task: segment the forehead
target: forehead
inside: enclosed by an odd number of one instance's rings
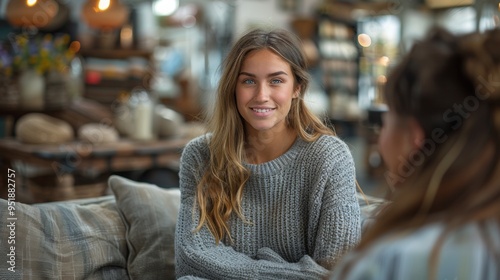
[[[246,72],[251,70],[258,71],[270,70],[271,69],[285,71],[291,73],[291,67],[289,63],[274,51],[267,48],[264,49],[252,50],[245,56],[242,62],[241,70]]]

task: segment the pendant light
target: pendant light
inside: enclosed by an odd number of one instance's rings
[[[117,29],[121,27],[127,22],[129,15],[129,10],[127,6],[123,4],[118,0],[87,0],[84,4],[82,10],[82,19],[86,22],[88,26],[95,29],[104,30],[110,30]]]
[[[12,25],[18,27],[27,27],[42,28],[50,24],[59,12],[59,4],[54,0],[10,0],[6,8],[6,20]]]

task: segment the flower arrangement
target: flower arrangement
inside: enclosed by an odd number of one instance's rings
[[[47,34],[43,35],[39,33],[35,35],[21,34],[10,36],[8,41],[0,42],[0,103],[6,103],[6,100],[12,97],[12,103],[25,109],[39,109],[59,106],[63,106],[68,99],[74,89],[69,86],[72,80],[69,76],[71,68],[71,64],[79,49],[80,44],[76,41],[70,43],[70,36],[66,34],[57,35]]]
[[[74,57],[79,48],[79,44],[75,42],[70,43],[69,35],[66,34],[57,36],[50,34],[46,34],[42,36],[30,36],[22,34],[14,36],[10,46],[10,51],[5,48],[0,47],[0,68],[2,73],[8,75],[19,73],[29,69],[33,69],[39,74],[44,75],[50,71],[65,72],[70,62]]]

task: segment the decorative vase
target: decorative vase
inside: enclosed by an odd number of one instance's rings
[[[52,70],[47,72],[45,76],[45,81],[44,106],[45,109],[61,109],[65,107],[69,103],[69,99],[67,91],[67,73]]]
[[[45,77],[32,69],[30,69],[21,73],[18,79],[19,87],[19,98],[21,108],[25,109],[34,110],[40,110],[44,108]]]
[[[18,108],[19,104],[19,99],[18,86],[17,77],[12,76],[3,74],[4,75],[0,75],[0,108]]]
[[[84,81],[84,62],[79,56],[75,56],[69,63],[69,69],[68,73],[66,77],[66,90],[68,97],[69,104],[74,101],[79,100],[83,96],[84,88],[85,88]]]
[[[154,138],[153,131],[153,109],[154,107],[153,102],[149,95],[147,91],[143,89],[139,88],[132,90],[128,103],[131,113],[131,126],[129,138],[136,140],[151,140]]]

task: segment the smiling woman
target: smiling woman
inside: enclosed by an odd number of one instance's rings
[[[300,85],[296,85],[290,65],[282,58],[271,50],[265,49],[252,51],[248,54],[242,65],[236,88],[236,100],[238,111],[244,120],[246,133],[249,139],[259,139],[259,135],[264,131],[268,139],[270,135],[281,141],[278,149],[270,149],[266,152],[258,152],[253,149],[246,155],[250,162],[256,163],[260,163],[272,160],[285,152],[293,143],[295,139],[293,129],[286,124],[286,118],[291,107],[292,100],[298,97],[298,92],[300,89]]]
[[[360,237],[360,210],[356,195],[355,172],[353,159],[347,146],[306,107],[304,98],[309,82],[305,59],[296,35],[284,30],[253,30],[242,36],[234,45],[224,62],[214,110],[208,123],[209,133],[191,141],[184,150],[181,160],[180,173],[181,205],[177,226],[175,244],[177,277],[190,276],[211,279],[282,279],[287,276],[293,279],[318,279],[325,276],[338,259],[357,243]]]

